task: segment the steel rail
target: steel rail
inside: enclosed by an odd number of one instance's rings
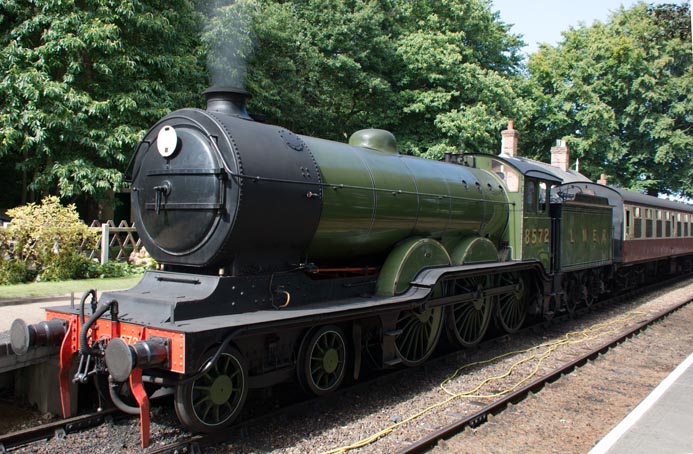
[[[265,421],[291,413],[300,414],[304,412],[318,401],[325,398],[312,397],[262,415],[232,425],[229,430],[219,433],[190,435],[170,444],[149,449],[148,454],[164,454],[197,453],[203,452],[206,447],[216,445],[233,440],[235,434],[248,432],[249,428],[263,425]],[[666,287],[690,276],[679,276],[632,290],[595,303],[590,310],[584,307],[577,310],[575,315],[608,307],[610,305],[629,300]],[[509,401],[516,402],[522,399],[520,390],[508,395],[504,402],[498,401],[497,406],[493,404],[465,418],[457,432],[461,431],[465,427],[476,427],[486,422],[487,416],[492,413],[497,413],[505,407]],[[362,387],[367,390],[373,383],[395,378],[401,374],[410,373],[411,369],[407,368],[401,368],[389,371],[383,375],[377,374],[370,379],[358,383],[348,388],[341,388],[332,397],[348,389],[353,391],[355,387]],[[522,333],[528,333],[547,326],[547,321],[542,320],[524,327],[518,333],[510,335],[505,334],[482,341],[474,350],[482,350],[503,339]],[[553,380],[583,364],[587,359],[580,358],[561,370],[551,374]],[[552,326],[558,326],[574,317],[566,313],[555,317],[550,322]],[[444,361],[451,355],[458,355],[463,350],[456,350],[438,357],[430,359],[427,363],[434,362],[440,360]],[[538,391],[546,381],[540,384],[541,378],[522,388]],[[420,452],[438,439],[429,442],[420,448],[410,452]],[[648,321],[632,331],[635,333],[654,321]],[[670,313],[683,306],[672,308],[662,312]],[[605,351],[609,349],[602,346],[597,351]],[[500,409],[491,412],[496,406]],[[660,318],[665,315],[657,314]],[[607,342],[608,346],[614,342]],[[405,453],[410,451],[399,451]],[[437,439],[446,437],[442,436]]]
[[[488,420],[488,416],[497,414],[504,410],[509,404],[515,404],[526,398],[529,394],[538,392],[547,384],[554,382],[564,375],[583,365],[644,330],[650,325],[668,316],[693,302],[692,298],[673,307],[665,309],[634,327],[604,343],[596,348],[556,370],[535,380],[521,388],[492,403],[476,412],[439,429],[423,438],[396,452],[396,454],[406,454],[419,453],[428,449],[439,440],[451,437],[461,432],[467,427],[474,428],[480,426]]]
[[[554,381],[564,374],[569,372],[602,353],[653,323],[688,304],[691,300],[663,311],[653,318],[642,323],[619,338],[606,343],[597,349],[572,362],[561,369],[537,380],[473,414],[447,426],[402,450],[398,454],[420,452],[439,440],[460,432],[466,427],[476,427],[486,422],[489,414],[499,413],[510,403],[519,402],[530,392],[537,392],[547,383]],[[122,414],[116,408],[61,420],[0,436],[0,454],[40,441],[46,441],[56,437],[62,438],[71,433],[75,433],[105,423],[108,418]],[[229,427],[230,431],[208,434],[192,434],[168,445],[157,447],[151,446],[147,452],[151,454],[176,453],[199,453],[206,447],[232,440],[231,433],[245,432],[258,423],[290,413],[300,413],[324,398],[313,397],[241,422]],[[678,276],[618,295],[595,303],[591,310],[636,297],[649,292],[656,291],[690,276]],[[371,379],[356,385],[366,388],[375,381],[387,380],[401,373],[405,374],[412,369],[405,368],[391,371],[383,375],[377,374]],[[492,343],[506,338],[511,335],[504,334],[481,342],[476,348],[481,350]],[[525,326],[518,333],[528,332],[547,325],[547,321],[538,321],[538,323]],[[571,318],[569,314],[562,314],[549,321],[553,326]],[[447,358],[449,354],[459,354],[460,349],[431,361]],[[590,309],[583,308],[576,311],[576,315]],[[350,387],[339,390],[354,389]]]
[[[103,424],[108,418],[117,413],[117,409],[108,409],[101,411],[87,414],[43,424],[35,427],[6,434],[0,436],[0,453],[3,454],[39,441],[45,441],[55,438],[64,438],[67,434],[81,431],[85,429]]]

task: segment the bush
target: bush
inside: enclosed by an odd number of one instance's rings
[[[17,284],[25,282],[29,279],[29,273],[25,263],[19,260],[13,259],[9,260],[4,260],[0,261],[0,284]]]
[[[43,281],[55,281],[86,278],[93,277],[98,277],[98,263],[91,260],[85,256],[80,254],[56,254],[52,256],[48,256],[42,267],[38,280]]]
[[[100,266],[100,277],[108,278],[113,277],[124,277],[143,273],[146,268],[147,267],[134,265],[125,262],[110,261]]]
[[[93,271],[93,266],[88,259],[79,253],[80,247],[84,242],[95,242],[99,233],[91,231],[79,218],[74,205],[63,206],[57,197],[50,196],[43,199],[40,205],[32,203],[6,211],[13,219],[9,226],[0,230],[0,255],[6,261],[14,263],[4,266],[0,279],[0,284],[16,283],[16,279],[27,281],[34,277],[38,280],[59,280],[86,277]],[[19,271],[20,264],[24,267],[25,275]]]

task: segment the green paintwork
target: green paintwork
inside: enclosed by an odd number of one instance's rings
[[[396,246],[388,256],[380,272],[377,283],[376,293],[385,296],[393,296],[405,291],[419,271],[427,267],[450,265],[450,257],[441,243],[429,238],[411,238]]]
[[[561,210],[560,269],[564,271],[571,271],[610,264],[612,260],[612,208],[609,206],[569,202],[562,205]]]
[[[545,270],[550,271],[551,224],[551,220],[548,213],[541,215],[537,214],[531,215],[526,215],[523,220],[522,239],[522,257],[524,260],[537,259],[541,262]]]
[[[501,261],[522,259],[523,255],[522,239],[521,234],[523,222],[523,214],[524,176],[510,164],[506,162],[502,168],[498,168],[497,165],[502,159],[495,155],[475,154],[473,155],[462,155],[460,158],[464,164],[476,169],[482,169],[492,175],[498,172],[505,173],[509,173],[511,169],[517,174],[517,187],[515,191],[499,179],[504,189],[504,194],[508,203],[508,209],[507,228],[503,230],[503,240],[507,241],[509,247],[505,250],[499,251]]]
[[[389,131],[378,129],[365,129],[356,132],[351,135],[348,142],[350,145],[367,148],[393,154],[398,153],[396,140],[394,135]]]
[[[454,248],[451,257],[453,265],[460,265],[469,263],[494,262],[498,262],[498,254],[495,246],[490,240],[480,237],[472,237],[463,240]]]
[[[506,194],[499,189],[500,181],[492,174],[463,166],[411,157],[302,136],[314,156],[324,182],[322,215],[317,231],[307,253],[308,260],[338,259],[345,257],[369,256],[388,253],[396,243],[411,237],[418,236],[434,238],[451,248],[463,238],[470,236],[487,236],[496,243],[506,228],[508,213]]]

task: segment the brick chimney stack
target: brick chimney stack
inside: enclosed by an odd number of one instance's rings
[[[607,185],[608,181],[607,180],[607,175],[603,173],[602,172],[600,179],[596,182],[599,184],[603,185]]]
[[[501,131],[502,139],[501,153],[509,156],[514,157],[517,155],[518,144],[519,138],[519,132],[514,129],[514,123],[511,119],[508,123],[508,129]]]
[[[569,168],[569,150],[567,145],[564,140],[557,140],[555,146],[551,148],[551,165],[559,168],[566,172]]]

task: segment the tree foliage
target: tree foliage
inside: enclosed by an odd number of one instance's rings
[[[562,137],[567,138],[573,156],[580,159],[580,170],[595,179],[604,171],[612,182],[634,189],[644,189],[655,195],[659,192],[671,192],[693,196],[693,137],[691,133],[693,105],[693,70],[691,58],[690,13],[687,4],[650,6],[641,3],[631,8],[617,10],[606,23],[595,22],[592,26],[581,25],[564,33],[564,40],[555,47],[544,46],[529,59],[529,70],[535,89],[536,108],[530,137],[539,157],[546,159],[551,141]]]
[[[300,133],[341,140],[357,129],[372,127],[390,129],[398,138],[402,152],[440,158],[441,152],[460,149],[492,151],[498,148],[498,130],[509,118],[522,116],[525,105],[518,97],[525,83],[518,71],[520,40],[492,13],[488,0],[451,0],[439,2],[391,0],[331,0],[259,1],[245,0],[223,8],[204,36],[210,44],[223,35],[222,41],[245,42],[251,35],[256,45],[248,49],[247,87],[254,97],[250,104],[254,111],[262,111],[270,122],[284,125]],[[252,21],[239,23],[239,9],[251,13]],[[228,37],[229,30],[235,31],[235,36]]]
[[[120,184],[126,162],[144,131],[163,115],[179,107],[200,105],[199,93],[207,84],[244,85],[253,95],[250,111],[264,114],[266,120],[304,134],[342,141],[359,128],[387,128],[397,135],[401,152],[439,159],[445,151],[497,151],[500,131],[511,118],[522,132],[521,148],[546,161],[552,141],[566,137],[584,172],[595,179],[603,171],[623,186],[692,195],[691,90],[690,16],[687,5],[640,5],[616,11],[607,22],[569,29],[556,47],[545,46],[530,58],[527,74],[519,53],[523,43],[493,11],[490,0],[178,0],[165,2],[158,0],[2,0],[0,24],[0,164],[14,166],[35,192],[70,197],[85,194],[97,197]]]
[[[141,2],[132,0],[4,0],[0,28],[0,160],[7,162],[17,161],[17,171],[28,173],[31,190],[41,193],[58,193],[65,198],[84,193],[98,197],[109,189],[118,188],[127,159],[146,129],[153,121],[173,108],[192,103],[191,87],[203,87],[204,77],[196,50],[200,16],[187,0]]]

